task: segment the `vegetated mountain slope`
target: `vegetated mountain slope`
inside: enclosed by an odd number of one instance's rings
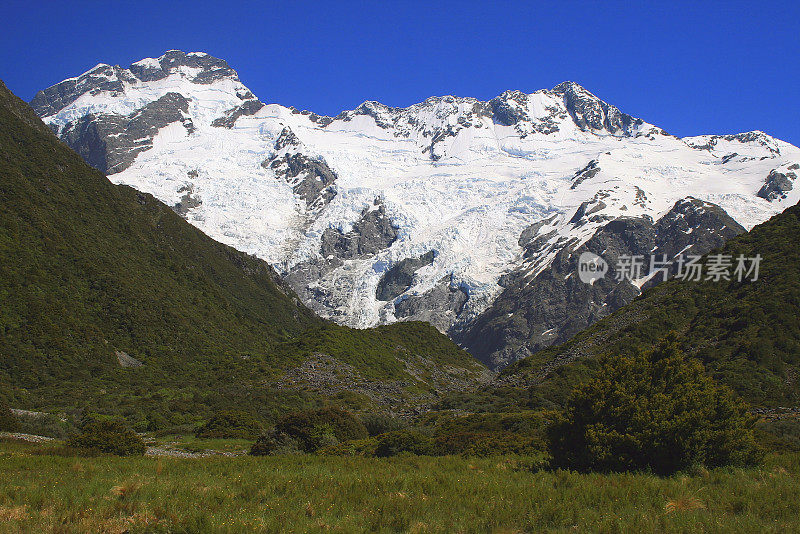
[[[27,106],[0,84],[0,383],[23,405],[97,408],[137,412],[157,403],[169,411],[202,410],[214,405],[239,403],[253,409],[278,403],[281,376],[316,355],[327,355],[365,382],[401,382],[398,393],[413,385],[421,394],[434,395],[439,388],[463,386],[482,372],[479,365],[434,328],[418,323],[357,332],[322,320],[304,306],[266,262],[214,241],[150,195],[112,184],[54,136]],[[440,368],[439,375],[414,377],[409,371],[422,360]],[[304,399],[303,387],[295,386],[291,395]]]
[[[659,222],[684,217],[697,221],[686,227],[686,245],[701,254],[731,236],[727,216],[748,229],[800,200],[792,166],[800,162],[800,149],[760,132],[678,138],[623,112],[572,81],[529,94],[510,90],[489,101],[451,96],[435,97],[403,109],[370,102],[332,118],[260,101],[223,60],[201,53],[173,51],[123,68],[104,64],[38,93],[31,105],[66,143],[115,181],[153,194],[214,238],[264,259],[281,272],[306,305],[341,324],[361,327],[412,319],[426,320],[469,347],[492,366],[500,367],[533,351],[564,339],[638,295],[638,285],[605,292],[573,292],[570,285],[548,294],[549,312],[531,296],[546,291],[560,264],[568,265],[574,252],[620,218],[638,226],[639,243],[666,241]],[[721,215],[710,220],[701,215],[712,211]]]
[[[531,387],[534,398],[555,400],[562,399],[572,384],[591,371],[597,356],[612,353],[630,354],[638,348],[651,348],[670,331],[676,331],[681,346],[689,355],[699,358],[713,376],[732,387],[753,404],[769,406],[797,406],[800,401],[800,272],[800,205],[796,205],[729,242],[720,252],[726,255],[751,257],[762,256],[758,281],[708,281],[698,282],[671,280],[646,291],[633,302],[579,334],[565,344],[544,350],[507,368],[498,379],[500,384]]]

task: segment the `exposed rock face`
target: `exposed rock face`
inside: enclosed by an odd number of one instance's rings
[[[122,351],[115,351],[115,354],[118,360],[119,366],[126,368],[136,368],[141,367],[144,365],[142,362]]]
[[[605,130],[612,134],[628,136],[633,134],[632,127],[641,125],[643,121],[623,113],[617,108],[604,102],[579,85],[573,82],[564,82],[553,89],[554,93],[563,95],[566,107],[575,124],[583,130]]]
[[[449,330],[464,307],[469,298],[467,291],[462,287],[453,285],[448,278],[443,278],[431,289],[422,294],[405,296],[395,304],[395,316],[407,320],[416,320],[428,322],[444,333]]]
[[[86,162],[106,174],[113,174],[121,171],[130,166],[139,153],[152,148],[154,137],[160,129],[172,123],[180,122],[188,134],[195,130],[191,119],[185,116],[188,109],[188,101],[180,94],[171,92],[130,115],[126,116],[103,114],[85,116],[73,123],[69,123],[58,133],[63,141],[84,158]]]
[[[104,91],[115,93],[124,91],[124,82],[133,83],[140,81],[145,82],[161,80],[181,67],[199,69],[191,80],[195,83],[208,84],[223,78],[237,78],[236,72],[223,60],[206,54],[188,54],[173,49],[157,60],[145,60],[132,64],[129,69],[102,64],[78,77],[69,79],[37,93],[30,104],[39,116],[45,117],[56,113],[86,93],[95,94]]]
[[[149,62],[139,62],[132,65],[129,70],[142,81],[150,81],[163,79],[180,67],[185,67],[199,70],[192,78],[192,83],[205,84],[210,84],[220,79],[237,77],[236,71],[230,68],[225,60],[201,53],[193,53],[187,54],[178,50],[172,50],[165,53],[158,61],[158,66]]]
[[[363,211],[360,218],[349,232],[344,233],[337,229],[330,228],[326,229],[322,236],[321,250],[323,258],[333,257],[343,259],[362,258],[376,253],[389,247],[397,238],[397,228],[391,222],[381,201],[376,199],[373,209],[368,208]]]
[[[761,146],[773,156],[779,156],[782,152],[775,142],[775,139],[760,131],[751,131],[736,134],[703,136],[693,139],[688,140],[686,144],[692,148],[700,150],[714,151],[721,144],[725,142],[734,142],[742,143],[757,144]],[[729,160],[740,155],[738,154],[727,154]],[[745,157],[739,161],[745,161],[755,159],[751,157]]]
[[[275,152],[260,165],[264,168],[272,170],[277,178],[292,186],[293,193],[304,200],[309,211],[318,211],[325,207],[337,194],[335,183],[337,179],[337,175],[328,165],[323,157],[319,156],[312,157],[304,153],[305,146],[288,126],[283,128],[274,144]]]
[[[616,281],[614,272],[592,284],[583,283],[577,275],[579,254],[589,251],[600,256],[613,268],[620,256],[643,255],[648,263],[651,255],[673,259],[677,254],[698,255],[705,253],[745,230],[717,206],[690,197],[676,203],[672,209],[655,223],[649,218],[619,218],[608,222],[584,244],[576,248],[569,246],[559,252],[550,266],[532,279],[528,271],[521,270],[508,275],[505,289],[490,307],[457,340],[473,354],[492,368],[500,368],[553,344],[564,342],[577,333],[631,301],[640,293],[639,288],[627,280]],[[534,228],[522,236],[521,243],[532,256],[539,252],[547,236],[532,237],[539,229]],[[572,222],[578,226],[585,213]],[[641,273],[645,276],[650,268],[647,264]],[[662,279],[655,277],[647,283],[656,283]]]
[[[202,205],[202,200],[198,197],[193,195],[194,193],[194,189],[193,184],[189,183],[179,188],[178,192],[183,194],[179,202],[178,202],[173,206],[173,210],[186,219],[189,211]]]
[[[570,188],[573,189],[577,188],[582,182],[595,176],[600,172],[599,161],[595,159],[590,161],[587,165],[576,173],[573,179],[573,182]]]
[[[383,301],[389,301],[399,296],[403,293],[412,285],[414,276],[417,270],[432,263],[435,258],[435,251],[430,251],[420,257],[416,258],[407,258],[402,260],[386,271],[379,281],[376,293],[376,299]]]
[[[323,159],[314,159],[301,153],[291,153],[276,157],[263,163],[264,167],[273,170],[277,178],[282,179],[292,186],[294,193],[304,200],[310,210],[320,209],[329,203],[336,195],[335,183],[337,176]]]
[[[290,147],[297,147],[301,145],[300,141],[294,132],[288,127],[284,127],[276,140],[274,146],[275,150],[279,151],[285,148]]]
[[[530,116],[530,96],[520,91],[507,91],[488,102],[491,112],[493,122],[506,126],[513,126],[522,139],[533,133],[537,133],[546,135],[560,131],[559,122],[567,118],[567,113],[565,108],[556,102],[545,106],[546,115],[535,117]]]
[[[250,116],[254,115],[266,105],[254,97],[252,99],[248,99],[240,105],[227,111],[224,117],[217,118],[210,124],[214,127],[223,127],[229,129],[233,127],[236,121],[243,116]]]
[[[763,187],[758,191],[758,196],[771,202],[777,199],[785,199],[788,192],[793,189],[793,181],[797,178],[797,174],[790,169],[780,173],[777,169],[773,169],[768,176]],[[797,165],[794,165],[796,170]]]

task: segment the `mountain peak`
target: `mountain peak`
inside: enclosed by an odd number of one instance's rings
[[[85,94],[89,93],[94,94],[104,91],[114,94],[124,93],[127,86],[141,82],[150,82],[164,79],[172,75],[179,74],[195,84],[207,85],[223,79],[228,79],[239,82],[238,74],[228,65],[226,61],[203,52],[186,53],[179,50],[169,50],[158,58],[144,58],[133,63],[126,69],[119,66],[101,63],[77,77],[67,79],[36,94],[30,104],[39,116],[46,117],[57,113]]]
[[[636,127],[645,124],[642,120],[621,112],[618,108],[605,102],[576,82],[566,81],[554,87],[551,92],[563,97],[566,108],[579,128],[585,131],[599,131],[604,130],[613,135],[629,136],[633,134]]]
[[[188,53],[178,50],[169,50],[157,59],[148,58],[135,62],[129,67],[129,71],[141,81],[152,81],[164,78],[173,73],[178,72],[183,68],[191,70],[193,75],[192,79],[193,83],[207,84],[222,78],[230,78],[238,81],[238,74],[230,67],[225,60],[212,56],[204,52],[194,52]]]
[[[577,82],[566,80],[553,87],[552,92],[560,93],[564,93],[569,91],[574,92],[585,92],[591,94],[593,94]]]

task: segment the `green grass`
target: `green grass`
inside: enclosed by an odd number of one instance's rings
[[[234,452],[249,451],[252,445],[254,440],[242,439],[203,439],[190,435],[174,435],[161,437],[156,440],[156,444],[160,446],[168,446],[171,448],[183,450],[190,452],[201,452],[205,451],[224,452]]]
[[[762,467],[746,469],[719,469],[661,478],[645,474],[590,475],[534,470],[537,460],[518,457],[471,459],[456,457],[401,457],[388,460],[313,456],[182,459],[158,458],[70,458],[29,454],[36,446],[9,442],[0,444],[0,532],[278,532],[542,532],[787,532],[800,530],[800,455],[771,456]]]

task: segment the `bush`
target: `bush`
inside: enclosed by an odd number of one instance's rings
[[[128,428],[120,420],[96,420],[90,419],[81,424],[81,433],[67,441],[67,446],[72,448],[112,454],[122,456],[143,455],[146,449],[144,442],[137,434]]]
[[[292,452],[301,452],[312,453],[323,447],[329,447],[347,441],[367,438],[369,435],[365,426],[360,420],[350,413],[335,407],[327,407],[322,409],[297,412],[288,415],[282,418],[271,431],[260,437],[251,450],[251,454],[258,455],[274,454]]]
[[[297,440],[303,452],[313,452],[322,446],[331,444],[333,439],[340,442],[369,437],[367,430],[361,421],[349,412],[335,407],[328,407],[317,410],[305,411],[290,414],[281,419],[276,426],[276,430]]]
[[[457,455],[480,457],[511,454],[516,455],[529,455],[543,452],[543,448],[535,438],[509,432],[494,432],[490,433],[470,432],[447,433],[437,436],[434,441],[434,447],[437,455]]]
[[[318,450],[317,454],[333,456],[371,457],[375,457],[378,443],[377,438],[371,437],[366,439],[352,440],[340,444],[324,447]]]
[[[13,432],[17,431],[19,428],[19,423],[16,417],[10,409],[9,406],[0,400],[0,431]]]
[[[377,436],[388,432],[400,430],[406,427],[406,422],[401,419],[394,417],[378,414],[369,414],[361,416],[361,420],[368,432],[370,436]]]
[[[408,453],[418,455],[435,455],[433,440],[431,438],[415,430],[401,430],[384,434],[378,437],[378,444],[375,451],[376,457],[388,457],[395,456],[402,453]]]
[[[730,464],[750,464],[758,459],[753,430],[754,419],[748,415],[746,404],[728,389],[718,385],[706,375],[700,362],[682,357],[671,335],[656,351],[638,353],[634,358],[614,357],[603,360],[595,378],[574,391],[563,414],[548,428],[548,438],[554,466],[584,471],[593,470],[608,471],[651,470],[660,474],[668,474],[692,465],[713,467]]]
[[[297,439],[291,437],[273,428],[263,435],[258,438],[251,448],[250,454],[256,456],[263,456],[275,454],[297,454],[303,452]]]
[[[251,414],[247,412],[239,410],[225,410],[216,413],[204,424],[196,430],[196,436],[199,438],[210,439],[254,439],[259,436],[262,430],[259,421]]]

